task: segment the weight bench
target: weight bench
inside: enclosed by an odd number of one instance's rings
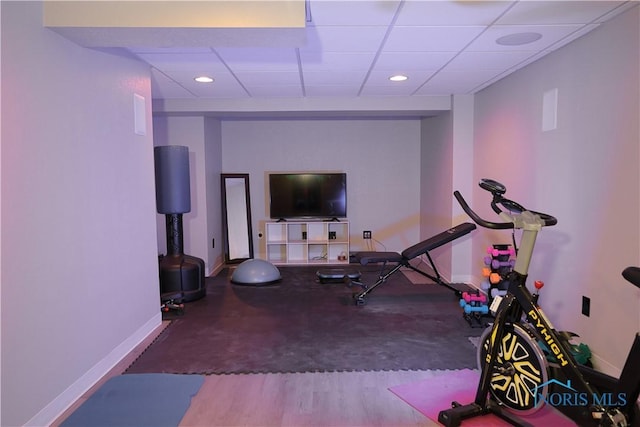
[[[447,287],[455,292],[458,297],[461,297],[462,292],[443,280],[438,271],[428,251],[430,251],[459,238],[467,234],[476,229],[476,225],[472,223],[462,223],[408,248],[400,253],[394,252],[377,252],[373,251],[359,252],[355,254],[355,260],[362,265],[366,265],[372,263],[383,263],[377,280],[372,286],[367,286],[361,282],[357,281],[350,282],[363,288],[362,292],[353,295],[356,305],[364,305],[366,296],[383,283],[392,275],[403,267],[407,267],[432,280],[438,284]],[[410,260],[425,254],[435,275],[430,274],[417,268],[410,264]],[[395,265],[385,272],[388,263],[394,263]]]

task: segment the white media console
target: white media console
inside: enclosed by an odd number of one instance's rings
[[[280,222],[265,222],[266,252],[267,260],[274,264],[349,264],[349,225],[348,221],[284,221]]]

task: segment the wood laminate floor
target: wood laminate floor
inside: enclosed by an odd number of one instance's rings
[[[267,427],[274,426],[309,427],[313,426],[332,427],[375,427],[434,426],[438,425],[414,409],[388,390],[389,387],[421,380],[434,374],[429,371],[388,371],[364,372],[343,372],[217,375],[206,376],[204,383],[181,421],[180,426],[196,426],[227,427],[244,426]],[[108,379],[123,372],[168,324],[164,322],[161,326],[126,357],[100,381],[71,406],[52,426],[57,427],[94,392]],[[363,370],[368,362],[363,360]]]
[[[192,399],[191,406],[182,420],[180,426],[320,426],[324,427],[371,426],[401,427],[406,426],[434,426],[438,425],[419,413],[388,390],[389,387],[418,380],[432,374],[424,371],[388,371],[376,372],[310,373],[231,375],[208,375],[199,393]]]

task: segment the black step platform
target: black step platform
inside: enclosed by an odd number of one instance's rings
[[[357,280],[361,277],[361,273],[358,271],[351,271],[343,269],[323,269],[317,271],[316,274],[320,283],[339,282],[343,282],[347,279],[353,280]]]

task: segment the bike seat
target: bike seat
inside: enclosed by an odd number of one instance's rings
[[[622,275],[624,278],[636,286],[640,288],[640,267],[628,267],[623,270]]]

